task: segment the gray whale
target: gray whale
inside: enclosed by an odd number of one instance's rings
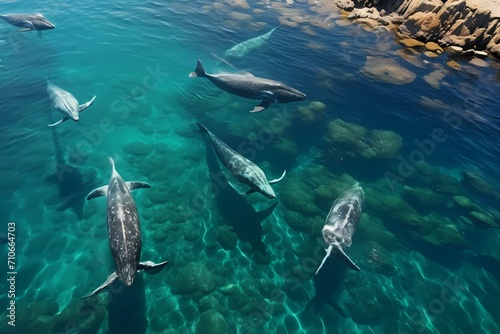
[[[250,187],[246,194],[258,192],[271,199],[275,199],[276,195],[271,185],[276,183],[282,180],[286,173],[285,170],[280,178],[268,181],[264,172],[254,163],[229,147],[228,145],[223,142],[210,132],[206,127],[199,123],[195,123],[198,125],[200,132],[205,133],[209,139],[216,155],[222,164],[238,181]]]
[[[112,165],[112,174],[110,180],[109,185],[98,188],[88,194],[87,199],[88,200],[102,196],[107,196],[107,223],[108,239],[113,259],[116,266],[116,271],[111,274],[104,283],[86,297],[94,296],[102,291],[116,280],[118,279],[124,282],[128,286],[132,285],[137,271],[142,270],[150,274],[154,274],[160,271],[167,265],[168,261],[166,261],[156,264],[150,261],[140,262],[142,243],[138,211],[135,203],[131,195],[132,190],[151,187],[148,183],[137,181],[133,181],[125,182],[115,169],[114,162],[111,158],[109,158]]]
[[[332,252],[343,260],[352,270],[360,271],[360,268],[347,256],[342,247],[349,247],[352,242],[352,237],[359,222],[361,217],[363,201],[364,201],[364,193],[358,182],[354,186],[343,193],[334,202],[327,216],[322,232],[324,241],[329,245],[326,250],[327,254],[320,265],[315,274],[316,275]]]
[[[38,30],[40,38],[41,36],[41,30],[47,30],[54,29],[55,25],[43,17],[43,15],[39,13],[32,14],[8,14],[0,15],[0,19],[1,18],[13,26],[22,28],[16,31],[20,32],[24,32],[34,30]]]
[[[210,74],[206,73],[200,60],[197,60],[197,65],[195,71],[190,73],[188,77],[202,77],[206,78],[221,89],[238,96],[251,99],[260,99],[263,101],[250,112],[259,112],[265,110],[273,103],[285,103],[306,100],[306,95],[298,90],[278,81],[256,77],[250,74],[245,75],[237,74]]]

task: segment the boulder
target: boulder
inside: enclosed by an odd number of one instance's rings
[[[192,262],[181,268],[175,278],[171,287],[173,294],[193,294],[198,292],[204,295],[207,295],[214,291],[216,287],[216,278],[204,264],[199,262]]]

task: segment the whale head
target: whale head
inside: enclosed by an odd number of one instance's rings
[[[269,183],[265,183],[267,184],[262,184],[259,188],[260,192],[264,195],[270,199],[274,199],[276,196],[276,195],[273,189]]]
[[[280,103],[284,103],[291,102],[301,101],[306,99],[306,94],[298,90],[291,87],[282,87],[284,88],[280,88],[273,92],[276,97]]]
[[[35,13],[35,17],[32,22],[34,27],[38,30],[47,30],[54,29],[55,27],[55,25],[43,17],[41,14],[37,13],[36,15]]]

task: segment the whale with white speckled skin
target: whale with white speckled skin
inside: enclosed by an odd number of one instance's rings
[[[264,172],[254,163],[239,153],[235,151],[209,131],[206,127],[199,123],[197,123],[199,130],[207,135],[217,157],[224,167],[240,182],[250,187],[246,194],[258,192],[271,199],[275,199],[276,195],[271,185],[276,183],[282,180],[286,173],[286,169],[280,178],[268,181]]]
[[[112,273],[104,283],[86,297],[93,296],[101,292],[116,280],[119,279],[128,286],[132,285],[137,271],[143,270],[148,273],[155,274],[163,269],[167,265],[168,261],[166,261],[156,264],[150,261],[140,262],[140,258],[142,245],[139,216],[136,205],[131,195],[131,191],[135,189],[152,187],[147,183],[138,181],[133,181],[125,182],[115,169],[114,162],[110,157],[112,167],[112,174],[109,184],[96,189],[89,193],[87,200],[102,196],[107,196],[107,221],[108,239],[113,259],[116,266],[116,271]]]
[[[363,201],[364,201],[364,192],[358,182],[353,187],[341,194],[334,202],[327,216],[325,224],[322,230],[323,240],[329,245],[326,251],[327,253],[315,274],[317,274],[326,260],[332,253],[339,257],[353,270],[360,271],[360,268],[347,256],[342,247],[349,247],[352,242],[352,237],[359,222],[361,217]]]

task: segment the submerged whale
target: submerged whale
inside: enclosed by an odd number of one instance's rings
[[[353,187],[341,194],[334,202],[327,216],[325,224],[322,230],[323,240],[329,245],[326,251],[327,253],[320,265],[315,274],[316,275],[332,252],[343,260],[353,270],[359,271],[360,269],[344,252],[343,247],[349,247],[352,242],[352,237],[359,222],[361,217],[363,201],[364,201],[364,193],[358,182]]]
[[[22,28],[16,31],[22,32],[34,30],[38,31],[40,38],[41,36],[41,30],[47,30],[54,29],[55,25],[44,18],[42,14],[38,13],[32,14],[8,14],[0,15],[0,19],[1,18],[13,26]]]
[[[254,108],[251,112],[259,112],[265,110],[273,103],[285,103],[306,100],[306,95],[298,90],[278,81],[256,77],[250,74],[245,75],[237,74],[210,74],[206,73],[200,60],[198,60],[195,71],[190,73],[188,77],[205,77],[218,87],[232,94],[251,99],[262,99],[262,102]]]
[[[147,183],[136,181],[125,182],[115,169],[114,162],[110,157],[112,168],[112,174],[110,180],[109,185],[98,188],[88,194],[87,200],[102,196],[107,196],[107,221],[108,239],[113,259],[116,266],[116,271],[112,273],[104,283],[86,297],[94,296],[102,291],[116,280],[119,279],[128,286],[132,285],[137,271],[143,270],[148,273],[153,274],[158,273],[167,265],[168,261],[166,261],[156,264],[150,261],[140,262],[140,258],[142,245],[139,216],[136,205],[131,195],[131,191],[135,189],[152,187]]]
[[[286,173],[285,170],[280,178],[268,181],[264,172],[254,163],[229,147],[228,145],[223,142],[210,132],[206,127],[199,123],[195,123],[198,125],[200,132],[207,134],[216,155],[222,164],[238,181],[250,187],[250,188],[246,193],[247,195],[256,192],[258,192],[271,199],[275,199],[276,195],[271,185],[276,183],[282,180]]]
[[[55,126],[64,122],[69,119],[71,119],[77,122],[79,121],[79,113],[86,109],[93,104],[96,97],[95,96],[89,101],[81,105],[79,105],[77,100],[72,94],[65,90],[52,84],[47,80],[47,92],[51,100],[53,108],[64,115],[64,118],[48,126]]]
[[[224,52],[223,56],[230,58],[240,58],[244,56],[250,52],[261,47],[270,37],[272,33],[276,30],[276,27],[270,31],[262,35],[258,36],[237,44]]]

